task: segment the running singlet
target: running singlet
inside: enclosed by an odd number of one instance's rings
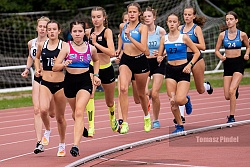
[[[41,54],[42,62],[43,66],[43,70],[50,71],[52,71],[52,68],[54,64],[54,57],[57,57],[62,47],[62,42],[64,41],[60,40],[59,40],[57,48],[54,50],[49,50],[47,47],[49,40],[48,38],[44,43],[43,48]]]
[[[141,35],[139,31],[139,26],[140,28],[141,23],[138,23],[136,27],[132,30],[130,30],[130,36],[138,42],[142,41],[141,40]],[[123,26],[125,27],[123,28],[121,36],[123,43],[132,43],[127,37],[125,33],[125,30],[127,26],[129,23],[127,23]]]
[[[108,28],[104,28],[102,32],[98,35],[96,35],[96,42],[102,46],[107,48],[108,46],[107,45],[107,41],[104,36],[105,30]],[[96,47],[97,51],[97,53],[103,53],[103,52]],[[91,35],[94,31],[94,28],[92,28],[90,33]],[[90,37],[89,42],[89,44],[92,44],[92,40]]]
[[[72,47],[71,42],[72,41],[67,42],[69,43],[70,49],[69,54],[66,56],[65,61],[68,60],[73,60],[71,61],[73,62],[66,67],[75,68],[88,68],[91,60],[91,53],[90,46],[87,41],[86,43],[85,41],[86,46],[87,44],[87,48],[86,52],[78,52]]]
[[[165,38],[164,47],[166,50],[168,58],[168,61],[180,60],[187,59],[187,47],[185,43],[184,45],[183,39],[183,35],[185,34],[180,34],[177,40],[172,42],[168,40],[168,35],[165,35]]]
[[[33,39],[32,42],[30,51],[30,55],[34,61],[35,57],[36,58],[37,47],[36,44],[37,38]]]
[[[224,39],[223,40],[223,44],[225,49],[241,49],[242,43],[242,42],[240,38],[240,30],[237,29],[237,34],[235,38],[236,39],[230,40],[228,37],[228,30],[225,31]]]
[[[158,50],[159,49],[161,36],[160,35],[160,27],[158,26],[156,26],[156,29],[154,33],[153,34],[149,34],[148,37],[148,47],[150,52],[150,56],[153,56],[153,52],[154,50]]]
[[[183,32],[183,30],[185,26],[185,25],[182,26],[180,32],[181,34],[185,34],[189,35],[190,39],[195,43],[199,43],[198,39],[194,32],[194,30],[197,25],[195,24],[194,24],[190,31],[189,31],[186,33]]]

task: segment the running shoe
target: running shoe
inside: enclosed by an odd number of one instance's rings
[[[118,123],[115,117],[114,110],[112,113],[111,111],[109,115],[110,117],[110,125],[113,131],[116,132],[117,132],[119,128]]]
[[[77,157],[79,154],[79,150],[77,146],[73,146],[70,151],[70,152],[73,157]]]
[[[121,129],[120,130],[121,135],[122,134],[126,134],[128,132],[129,128],[128,123],[127,122],[123,122],[122,125]]]
[[[237,87],[235,95],[236,97],[237,100],[239,96],[239,90],[238,92],[239,87]]]
[[[208,89],[207,92],[208,94],[212,94],[213,93],[213,89],[210,83],[211,82],[206,81],[206,82],[210,87],[209,91]]]
[[[227,116],[228,121],[227,122],[227,123],[231,123],[235,122],[235,118],[230,116]]]
[[[151,121],[150,117],[148,118],[144,118],[144,128],[145,132],[150,132],[151,128]]]
[[[156,121],[153,121],[153,129],[157,129],[160,128],[160,122],[158,120],[154,120]]]
[[[51,130],[45,130],[44,135],[42,138],[42,145],[48,145],[49,143],[50,136]]]
[[[187,96],[188,102],[185,104],[186,112],[189,116],[192,112],[192,106],[190,98],[190,96]]]
[[[88,130],[84,127],[83,133],[82,136],[87,137],[88,137]]]
[[[185,117],[181,116],[182,122],[185,123]],[[174,124],[177,124],[176,119],[173,119]]]
[[[34,153],[37,154],[43,152],[44,152],[44,147],[41,143],[40,140],[39,142],[37,142],[35,150],[34,148]]]
[[[175,125],[175,127],[176,129],[172,132],[173,134],[183,132],[184,130],[184,126],[182,125],[177,125],[179,124]]]
[[[59,157],[64,157],[66,155],[65,144],[63,145],[64,144],[59,144],[57,155]]]
[[[91,127],[90,129],[89,127],[88,133],[88,137],[93,137],[95,133],[95,129]]]

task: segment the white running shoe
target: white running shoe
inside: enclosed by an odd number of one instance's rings
[[[58,149],[57,156],[60,157],[64,157],[66,155],[65,144],[66,143],[60,143]]]
[[[49,144],[49,140],[51,132],[51,130],[45,130],[44,135],[42,138],[42,145],[48,145]]]

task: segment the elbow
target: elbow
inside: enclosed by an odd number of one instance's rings
[[[112,57],[116,57],[116,53],[114,52],[108,55],[111,57],[112,59]]]
[[[205,51],[206,50],[206,46],[202,46],[200,49],[200,50]]]
[[[55,66],[53,66],[52,69],[53,72],[57,72],[61,70]]]
[[[149,56],[150,54],[150,52],[148,48],[146,46],[146,49],[142,51],[146,56]]]
[[[56,72],[57,70],[55,66],[53,66],[52,69],[53,72]]]

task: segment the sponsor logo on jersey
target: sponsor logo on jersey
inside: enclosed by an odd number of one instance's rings
[[[71,54],[69,55],[70,59],[74,59],[78,56],[75,54]]]

